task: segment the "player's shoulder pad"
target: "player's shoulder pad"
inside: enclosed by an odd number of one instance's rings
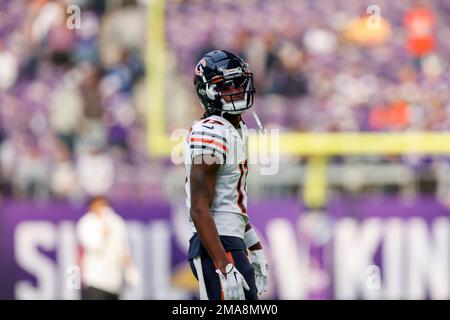
[[[227,125],[219,120],[207,118],[207,119],[202,120],[193,125],[190,134],[191,136],[195,135],[199,135],[209,136],[215,138],[219,138],[225,142],[226,142],[226,138],[228,130]]]
[[[224,154],[229,150],[229,146],[227,137],[227,133],[228,129],[226,124],[214,119],[209,119],[207,118],[193,125],[189,135],[189,144],[191,145],[191,149],[196,149],[211,150],[213,149],[220,153]]]

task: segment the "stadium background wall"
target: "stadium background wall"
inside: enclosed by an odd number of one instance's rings
[[[409,202],[393,198],[363,198],[353,199],[337,198],[330,201],[328,218],[304,210],[303,205],[295,199],[251,203],[249,208],[255,227],[261,235],[269,258],[272,272],[271,289],[264,298],[293,299],[356,299],[361,298],[402,299],[450,299],[450,281],[448,272],[450,264],[450,220],[445,209],[432,198],[422,198]],[[0,259],[2,270],[0,274],[0,299],[78,299],[80,292],[74,288],[78,253],[74,222],[82,215],[83,208],[75,208],[63,203],[38,206],[34,203],[9,202],[2,207],[0,220],[2,228],[1,236],[2,252]],[[139,288],[125,290],[124,299],[189,299],[197,297],[197,283],[192,277],[185,259],[189,234],[185,209],[182,204],[154,203],[145,206],[122,203],[115,203],[114,208],[124,216],[127,222],[133,254],[143,280]]]

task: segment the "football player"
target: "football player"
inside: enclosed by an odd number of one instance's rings
[[[250,224],[247,209],[247,176],[248,172],[247,141],[247,128],[240,115],[252,106],[254,93],[253,76],[247,63],[235,54],[222,50],[216,50],[206,54],[198,63],[195,69],[194,85],[202,106],[205,110],[204,117],[191,128],[185,146],[186,167],[187,175],[185,188],[187,194],[186,203],[190,211],[190,222],[193,234],[190,240],[188,258],[192,271],[199,282],[200,298],[215,300],[256,300],[268,287],[268,265],[257,234]]]

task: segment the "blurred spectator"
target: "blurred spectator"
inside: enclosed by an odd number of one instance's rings
[[[122,58],[123,52],[138,50],[143,56],[144,52],[146,39],[146,10],[144,10],[132,0],[125,0],[122,7],[112,12],[104,18],[100,39],[100,50],[101,60],[104,65],[108,67],[109,65],[118,63]]]
[[[272,62],[271,69],[272,82],[269,88],[268,92],[282,95],[288,97],[296,97],[304,95],[307,93],[307,80],[302,71],[303,61],[303,54],[299,48],[293,43],[284,43],[278,50],[275,58],[276,62]]]
[[[18,64],[16,56],[5,48],[4,44],[0,38],[0,90],[6,90],[10,88],[15,84],[18,74]]]
[[[57,148],[56,160],[53,166],[53,169],[51,173],[51,189],[53,194],[56,198],[69,199],[75,195],[76,195],[79,190],[78,181],[74,164],[71,159],[69,150],[64,144],[60,144],[58,150]]]
[[[407,104],[403,101],[392,102],[389,106],[377,106],[373,108],[370,117],[371,125],[373,129],[378,130],[396,129],[398,130],[406,127],[409,122],[409,108]]]
[[[27,145],[24,154],[18,159],[17,166],[14,177],[13,177],[19,196],[41,200],[45,200],[49,198],[50,194],[50,190],[48,182],[48,178],[49,172],[40,150],[34,145]]]
[[[387,41],[391,34],[391,26],[389,22],[381,16],[377,17],[367,14],[350,22],[347,27],[346,34],[349,40],[353,41],[361,45],[378,45],[383,43]]]
[[[96,121],[100,122],[104,113],[101,97],[99,89],[99,74],[98,70],[93,67],[88,66],[85,71],[85,77],[81,85],[81,91],[83,103],[83,114],[85,119],[89,121]]]
[[[81,218],[77,224],[77,235],[81,246],[82,296],[82,300],[118,300],[125,280],[129,284],[133,286],[137,285],[139,281],[139,275],[136,268],[133,263],[129,245],[125,221],[111,208],[106,198],[99,196],[92,198],[89,202],[89,211]]]
[[[54,1],[40,0],[31,1],[29,12],[30,14],[29,21],[30,19],[29,29],[30,27],[30,37],[32,42],[38,44],[43,44],[46,40],[48,35],[52,30],[52,28],[65,24],[65,10],[64,1],[58,0]]]
[[[78,160],[77,167],[77,173],[80,184],[84,191],[90,196],[107,194],[113,186],[114,180],[114,169],[112,160],[110,155],[92,147],[88,152],[81,154]]]
[[[305,48],[309,54],[315,55],[332,54],[336,50],[337,44],[337,39],[335,35],[330,31],[326,29],[322,28],[309,28],[305,33],[304,38],[304,42]]]
[[[407,34],[407,47],[409,52],[413,57],[417,57],[419,58],[431,53],[436,47],[436,39],[434,33],[435,21],[435,17],[431,10],[424,6],[417,6],[407,11],[404,18],[404,23]]]
[[[76,136],[80,125],[83,114],[82,105],[83,107],[83,97],[79,89],[73,81],[75,81],[68,74],[63,80],[60,85],[55,88],[51,101],[49,103],[49,119],[51,127],[55,133],[67,146],[71,152],[74,150]]]

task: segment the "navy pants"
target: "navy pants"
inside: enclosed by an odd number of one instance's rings
[[[255,272],[246,254],[243,250],[233,250],[226,253],[238,271],[242,274],[250,288],[250,291],[244,290],[246,300],[258,300],[255,278]],[[216,269],[212,260],[208,255],[202,255],[200,258],[204,283],[209,301],[210,300],[223,300],[223,298],[219,276],[216,272]],[[197,269],[192,258],[189,261],[191,269],[198,281],[199,279]]]

